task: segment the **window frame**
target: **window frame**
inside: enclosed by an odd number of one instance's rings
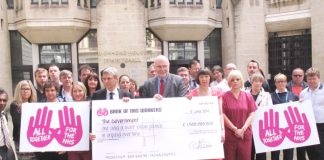
[[[51,45],[69,45],[70,47],[71,52],[70,54],[70,58],[71,62],[70,63],[66,63],[66,54],[65,57],[65,63],[54,63],[57,64],[72,64],[72,58],[73,60],[72,56],[73,58],[72,53],[72,47],[71,43],[45,43],[43,44],[39,44],[38,50],[39,52],[38,51],[39,59],[39,63],[42,64],[52,64],[50,63],[43,63],[42,61],[42,57],[41,52],[42,46]]]
[[[198,42],[196,41],[168,41],[168,54],[169,52],[168,57],[168,59],[171,60],[175,61],[176,60],[192,60],[190,59],[186,59],[187,55],[186,57],[186,43],[191,43],[195,44],[196,49],[195,54],[195,56],[193,57],[198,57]],[[183,47],[184,55],[183,59],[169,59],[171,58],[170,55],[171,55],[170,52],[171,54],[170,49],[170,43],[183,43]],[[191,58],[194,59],[195,59],[195,58]]]

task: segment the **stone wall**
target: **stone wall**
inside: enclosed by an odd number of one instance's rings
[[[232,62],[236,64],[239,70],[241,70],[246,80],[247,76],[246,67],[248,62],[253,59],[259,62],[261,67],[267,75],[268,71],[268,65],[267,42],[267,34],[265,26],[264,15],[264,6],[262,0],[242,0],[237,2],[233,4],[230,0],[222,4],[226,6],[223,7],[225,14],[223,14],[225,19],[223,19],[223,32],[222,36],[223,50],[223,63],[224,65],[230,62]],[[229,26],[227,23],[229,17]]]
[[[145,17],[144,5],[141,1],[133,0],[106,0],[104,1],[99,1],[97,8],[97,27],[98,49],[99,71],[109,66],[112,66],[117,68],[120,74],[126,74],[135,79],[140,86],[146,79],[147,71],[146,64],[147,56],[146,52],[145,25]]]
[[[11,98],[12,94],[12,83],[11,78],[12,80],[11,71],[11,61],[10,56],[9,37],[8,25],[7,16],[7,5],[5,0],[1,0],[0,3],[0,49],[1,47],[0,54],[1,55],[0,62],[0,87],[6,90],[10,96]]]
[[[312,60],[313,66],[318,68],[320,70],[323,78],[324,70],[324,62],[323,64],[324,56],[324,49],[323,45],[324,41],[324,29],[323,31],[324,25],[324,16],[323,18],[324,12],[323,8],[324,4],[324,1],[322,0],[312,0],[311,15],[312,15],[311,20],[312,30],[311,28],[312,34]],[[323,83],[323,79],[322,77],[322,81]]]

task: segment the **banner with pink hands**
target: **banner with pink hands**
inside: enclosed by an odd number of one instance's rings
[[[257,153],[267,152],[272,151],[311,145],[319,144],[319,140],[312,105],[310,99],[302,102],[293,102],[258,108],[255,115],[252,125],[253,135],[256,152]]]
[[[21,127],[20,132],[20,152],[50,151],[82,151],[89,150],[89,129],[90,107],[90,102],[60,102],[58,103],[24,103],[22,106]]]

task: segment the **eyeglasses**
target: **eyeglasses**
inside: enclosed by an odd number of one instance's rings
[[[302,77],[304,75],[292,75],[295,77]]]
[[[277,81],[274,83],[286,83],[286,81]]]
[[[30,91],[32,89],[28,88],[22,88],[19,90],[24,91]]]
[[[6,102],[9,100],[5,99],[0,99],[0,103],[1,101]]]

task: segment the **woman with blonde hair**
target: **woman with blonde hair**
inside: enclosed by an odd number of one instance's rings
[[[272,101],[274,105],[279,104],[286,103],[294,101],[298,101],[299,98],[292,92],[288,91],[287,88],[287,76],[281,73],[277,73],[279,74],[275,75],[274,80],[276,88],[275,92],[271,93],[271,95]],[[293,148],[291,149],[284,149],[283,152],[283,159],[286,160],[293,160],[294,154],[294,150]],[[271,154],[271,159],[274,160],[279,160],[280,158],[280,150],[276,150],[278,151],[272,151]]]
[[[74,82],[72,86],[72,92],[71,94],[74,102],[78,102],[87,101],[87,91],[85,85],[81,82]],[[67,152],[68,158],[68,160],[91,160],[92,158],[92,157],[91,146],[89,151],[71,151]]]
[[[13,128],[13,140],[15,144],[16,151],[18,159],[21,160],[36,160],[34,153],[23,153],[19,152],[19,139],[20,135],[21,115],[21,108],[23,103],[30,103],[37,102],[37,95],[36,91],[33,86],[33,85],[30,80],[21,80],[16,86],[13,101],[10,106],[10,113],[12,118]]]
[[[251,124],[256,109],[256,105],[251,94],[242,90],[244,86],[244,82],[242,74],[239,70],[232,70],[229,74],[227,79],[229,86],[231,90],[224,93],[222,97],[223,99],[223,108],[225,127],[225,141],[224,145],[225,157],[226,160],[251,160],[252,133]]]

